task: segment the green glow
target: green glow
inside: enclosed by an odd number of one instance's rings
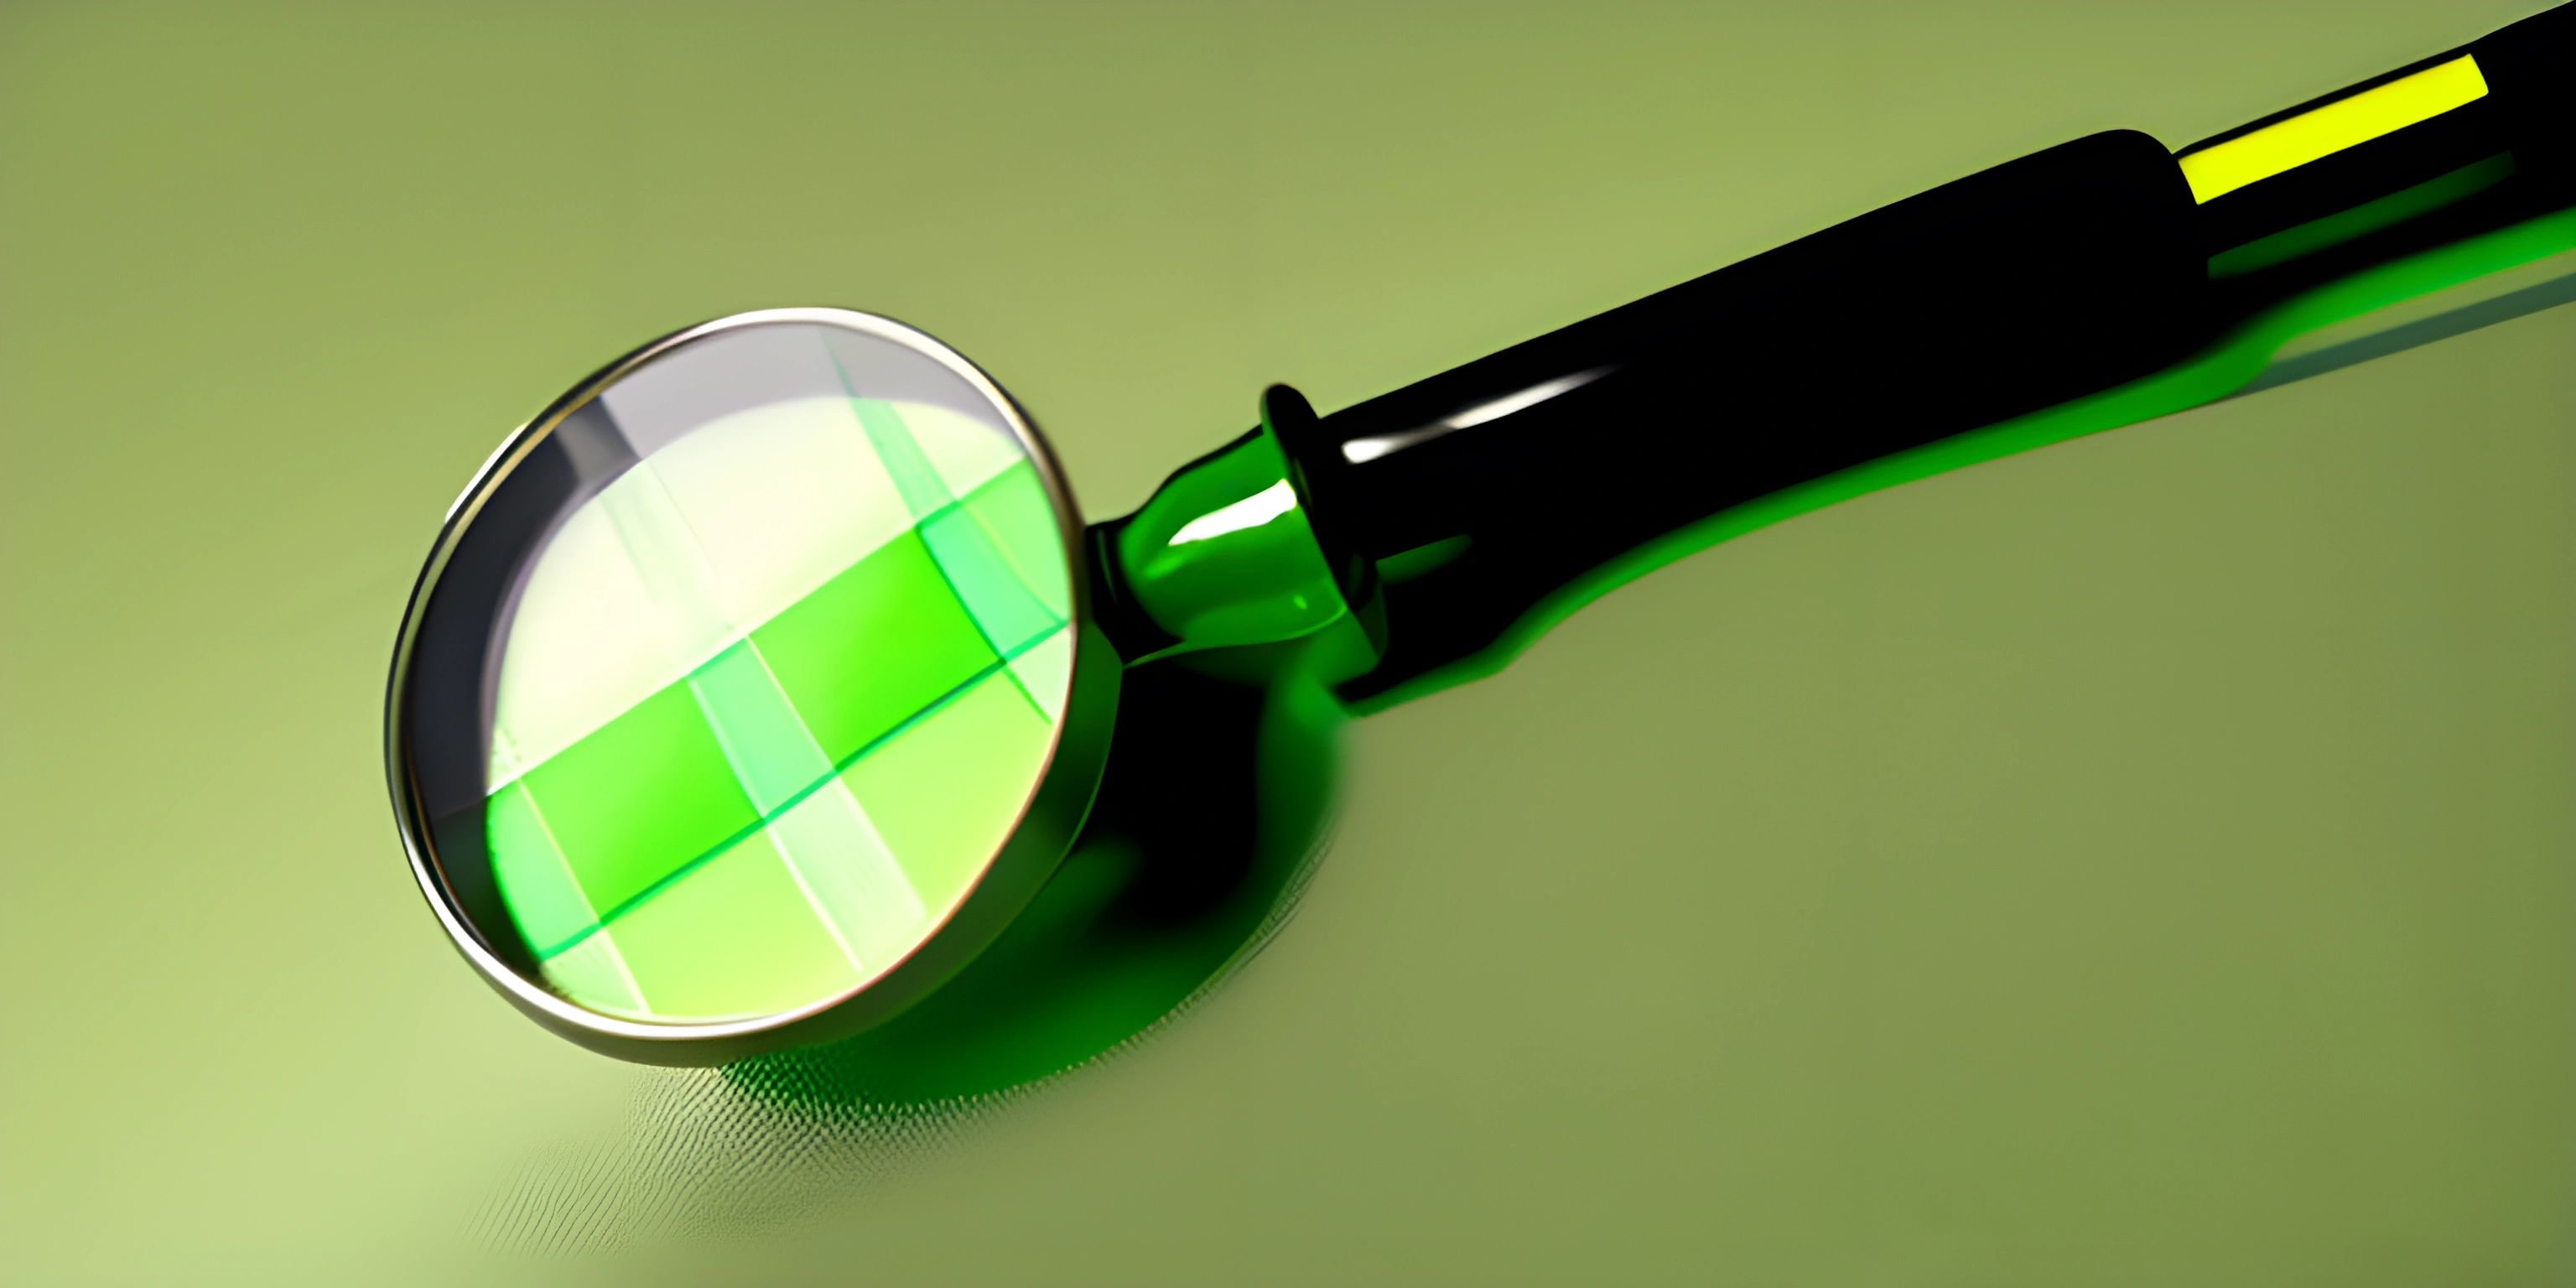
[[[1347,714],[1328,686],[1364,667],[1376,653],[1356,619],[1347,617],[1315,634],[1264,649],[1189,655],[1145,664],[1129,672],[1119,717],[1128,752],[1113,758],[1109,774],[1131,776],[1128,787],[1109,786],[1066,863],[985,953],[913,1009],[841,1044],[784,1051],[725,1066],[724,1079],[761,1102],[803,1115],[951,1102],[1036,1081],[1122,1050],[1205,997],[1283,924],[1327,837]],[[1268,661],[1231,680],[1208,673],[1202,659],[1267,651]]]
[[[2283,346],[2303,334],[2576,248],[2576,211],[2563,211],[2359,272],[2291,298],[2248,321],[2193,358],[2113,389],[1880,459],[1749,502],[1653,541],[1565,586],[1513,626],[1489,649],[1352,704],[1356,713],[1372,712],[1496,672],[1572,613],[1626,582],[1718,543],[1861,495],[2047,445],[2172,414],[2224,398],[2254,381]]]
[[[2222,253],[2209,261],[2209,276],[2214,279],[2227,279],[2288,262],[2428,214],[2499,184],[2514,174],[2517,166],[2510,152],[2483,160],[2370,202],[2297,226]]]
[[[1428,575],[1465,554],[1471,546],[1471,538],[1461,535],[1442,539],[1388,556],[1378,562],[1378,574],[1385,585],[1396,585]]]
[[[1257,431],[1177,471],[1116,533],[1115,546],[1123,584],[1154,622],[1177,641],[1165,653],[1276,642],[1314,634],[1350,614],[1289,481],[1285,456],[1267,432]]]

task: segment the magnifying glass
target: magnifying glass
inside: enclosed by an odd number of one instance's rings
[[[1286,385],[1263,394],[1260,425],[1180,470],[1136,513],[1087,527],[1038,428],[986,372],[921,331],[868,313],[816,308],[741,313],[651,341],[577,384],[502,445],[447,515],[404,616],[388,688],[387,756],[396,816],[415,874],[445,932],[479,973],[529,1016],[585,1046],[639,1061],[705,1064],[863,1031],[914,1004],[988,946],[1064,858],[1103,774],[1122,671],[1137,664],[1333,647],[1345,701],[1375,706],[1492,668],[1556,612],[1669,552],[1712,519],[1988,428],[2223,362],[2241,337],[2365,277],[2419,292],[2568,247],[2576,10],[2562,9],[2176,154],[2142,133],[2098,134],[2000,166],[1326,417]],[[2187,404],[2243,387],[2255,368],[2185,387]]]

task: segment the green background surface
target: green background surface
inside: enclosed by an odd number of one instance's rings
[[[813,1140],[692,1136],[711,1084],[590,1056],[524,1022],[454,959],[404,868],[383,797],[378,699],[398,611],[444,506],[502,434],[595,364],[661,330],[751,306],[831,302],[903,317],[972,354],[1036,412],[1095,517],[1131,508],[1167,470],[1248,425],[1262,384],[1287,378],[1329,409],[1965,172],[2097,127],[2137,126],[2176,146],[2505,24],[2533,0],[1580,5],[80,5],[0,6],[0,588],[5,588],[0,1253],[20,1283],[297,1278],[669,1283],[728,1274],[841,1283],[1672,1282],[1774,1284],[2567,1284],[2576,1272],[2576,379],[2576,311],[2538,315],[2307,383],[1866,497],[1706,552],[1586,609],[1505,673],[1357,725],[1337,840],[1288,932],[1206,1006],[1105,1066],[962,1118]]]

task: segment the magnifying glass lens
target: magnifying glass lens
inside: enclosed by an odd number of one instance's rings
[[[653,351],[510,449],[453,521],[454,546],[420,612],[400,742],[453,909],[508,968],[588,1011],[632,1021],[699,1024],[810,1013],[863,989],[908,959],[958,910],[1028,809],[1055,751],[1075,663],[1074,570],[1059,489],[1017,412],[959,358],[914,333],[795,319],[726,328]]]

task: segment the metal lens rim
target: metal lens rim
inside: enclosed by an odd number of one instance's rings
[[[386,767],[397,826],[415,878],[451,942],[485,980],[531,1018],[581,1045],[626,1059],[659,1064],[709,1064],[855,1033],[891,1017],[936,987],[990,943],[1060,862],[1099,782],[1121,665],[1093,620],[1080,512],[1048,443],[1014,400],[980,368],[928,334],[883,316],[836,308],[779,308],[730,315],[664,335],[618,358],[572,388],[502,443],[451,506],[409,598],[395,647],[386,693]],[[787,1012],[718,1022],[647,1022],[611,1016],[580,1006],[512,967],[476,932],[451,889],[428,831],[406,745],[409,730],[406,697],[422,616],[461,537],[512,471],[566,419],[627,375],[683,346],[749,328],[784,324],[836,326],[908,349],[940,364],[988,398],[1032,461],[1056,518],[1071,582],[1075,634],[1072,685],[1045,764],[1009,836],[960,905],[898,963],[848,992]]]

